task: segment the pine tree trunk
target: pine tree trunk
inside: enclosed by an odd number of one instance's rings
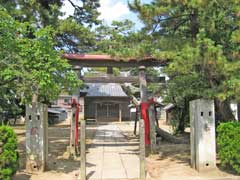
[[[184,133],[185,129],[185,122],[186,116],[188,116],[189,111],[188,113],[189,106],[188,108],[189,104],[188,106],[189,103],[185,97],[184,99],[184,108],[182,110],[181,117],[179,119],[179,123],[177,129],[177,133]]]
[[[34,93],[32,97],[32,103],[37,103],[38,99],[38,97],[37,93]]]
[[[169,142],[172,143],[179,144],[183,144],[188,143],[188,140],[179,138],[174,136],[171,134],[158,127],[156,127],[156,131],[158,135],[164,139],[164,140]]]
[[[177,129],[177,133],[181,133],[180,134],[184,132],[185,128],[185,118],[183,114],[179,120],[179,123]]]
[[[221,101],[217,100],[219,99],[215,99],[216,116],[216,120],[219,122],[226,122],[230,121],[235,120],[235,118],[230,107],[230,102],[229,100]]]

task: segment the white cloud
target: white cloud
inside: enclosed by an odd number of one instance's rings
[[[117,0],[100,0],[100,8],[98,8],[98,10],[100,13],[99,19],[104,21],[110,24],[113,20],[119,20],[124,16],[128,15],[130,12],[126,2]],[[65,13],[66,14],[62,17],[60,18],[64,19],[68,17],[69,15],[73,15],[74,11],[74,9],[70,3],[68,2],[70,1],[65,0],[63,5],[61,9],[61,11]],[[74,0],[73,1],[74,3],[80,5],[79,2],[80,1]]]
[[[63,6],[61,8],[61,12],[63,12],[66,14],[62,17],[59,18],[64,19],[70,16],[71,14],[72,16],[74,12],[74,8],[69,1],[65,0],[64,1]],[[77,0],[72,0],[73,3],[80,6],[81,4],[82,3]]]
[[[118,20],[122,17],[130,13],[130,11],[126,3],[117,1],[109,0],[100,0],[101,7],[98,9],[101,14],[100,13],[99,19],[106,21],[107,23],[111,23],[114,20]]]
[[[61,8],[61,12],[64,12],[66,14],[62,17],[60,18],[63,19],[64,19],[68,17],[68,16],[73,14],[74,10],[74,9],[71,4],[67,1],[64,1],[64,3],[62,7]]]

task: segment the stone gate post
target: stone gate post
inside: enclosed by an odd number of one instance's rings
[[[46,169],[46,165],[48,153],[48,106],[40,103],[33,103],[30,105],[26,105],[26,167],[27,171],[33,172],[36,171],[43,171]]]
[[[196,99],[198,100],[191,101],[190,104],[190,114],[191,136],[191,140],[190,138],[191,146],[191,166],[199,171],[213,170],[216,166],[216,151],[215,128],[215,120],[214,101],[212,100]]]

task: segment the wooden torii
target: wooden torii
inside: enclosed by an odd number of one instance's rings
[[[148,151],[155,152],[156,136],[156,132],[154,111],[152,105],[149,105],[147,93],[147,82],[155,82],[153,83],[161,82],[165,82],[165,78],[161,77],[155,78],[147,78],[145,73],[146,67],[158,67],[167,65],[167,60],[158,60],[152,57],[146,57],[139,59],[134,58],[130,58],[126,60],[119,58],[115,58],[108,55],[100,55],[78,54],[64,54],[62,58],[66,58],[73,68],[78,73],[78,77],[86,83],[139,83],[140,89],[141,106],[142,106],[141,110],[142,118],[144,118],[144,124],[141,118],[140,123],[139,129],[140,135],[140,180],[145,180],[146,176],[145,165],[145,154],[146,156],[145,147]],[[84,67],[107,67],[107,73],[112,75],[113,71],[113,67],[139,67],[139,76],[129,77],[117,77],[113,76],[101,77],[81,77],[81,69]],[[86,180],[86,165],[85,142],[81,145],[81,171],[80,175],[82,180]],[[85,120],[81,124],[81,136],[84,138],[81,138],[81,142],[85,141]]]
[[[141,103],[147,103],[148,99],[147,94],[147,82],[164,82],[164,77],[152,78],[146,78],[145,69],[147,67],[158,67],[167,65],[167,60],[158,60],[152,57],[145,57],[140,59],[130,58],[126,60],[119,58],[115,58],[108,55],[99,55],[77,54],[64,54],[62,57],[68,60],[69,64],[71,64],[74,70],[78,72],[78,77],[86,83],[139,83],[140,87]],[[46,167],[47,161],[48,151],[47,130],[48,124],[47,119],[47,106],[39,103],[27,106],[26,111],[26,155],[26,168],[30,171],[44,171]],[[84,67],[107,67],[107,73],[111,75],[113,71],[113,67],[139,67],[139,76],[127,77],[117,77],[113,76],[103,77],[81,77],[80,71]],[[154,126],[150,126],[150,132],[153,136],[155,134],[155,130]],[[81,152],[85,150],[85,145],[81,147]],[[85,130],[81,132],[81,136],[84,137]],[[81,127],[85,127],[85,121],[83,121]],[[77,138],[71,137],[72,141]],[[142,141],[144,147],[144,138]],[[85,160],[80,162],[84,164]],[[72,135],[77,134],[72,132]],[[147,135],[149,139],[149,134]],[[141,131],[142,134],[144,131]]]
[[[167,60],[159,60],[155,58],[151,57],[144,57],[140,59],[132,58],[124,59],[113,57],[109,55],[101,55],[79,54],[63,54],[63,58],[67,59],[72,66],[74,70],[78,72],[78,77],[86,83],[139,83],[140,87],[141,102],[143,106],[147,104],[148,100],[147,93],[147,82],[154,83],[158,83],[165,82],[165,77],[158,77],[152,78],[154,77],[147,78],[145,71],[146,67],[159,67],[167,65]],[[139,67],[139,76],[119,77],[114,76],[100,77],[99,76],[95,77],[87,77],[81,76],[80,70],[85,67],[107,67],[107,73],[111,75],[113,71],[112,68],[115,67]],[[146,132],[149,127],[145,127],[146,139],[146,144],[149,144],[148,139],[150,139],[150,134]],[[153,126],[150,131],[155,133],[155,129]],[[145,114],[143,110],[142,112],[143,116]],[[151,113],[148,115],[151,116]]]

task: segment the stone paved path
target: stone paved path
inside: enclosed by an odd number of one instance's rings
[[[106,125],[99,125],[92,145],[89,149],[89,153],[87,155],[87,177],[91,180],[96,179],[100,180],[111,179],[138,179],[139,175],[139,160],[138,156],[139,146],[138,142],[129,142],[121,133],[117,125],[113,124],[108,124]]]

